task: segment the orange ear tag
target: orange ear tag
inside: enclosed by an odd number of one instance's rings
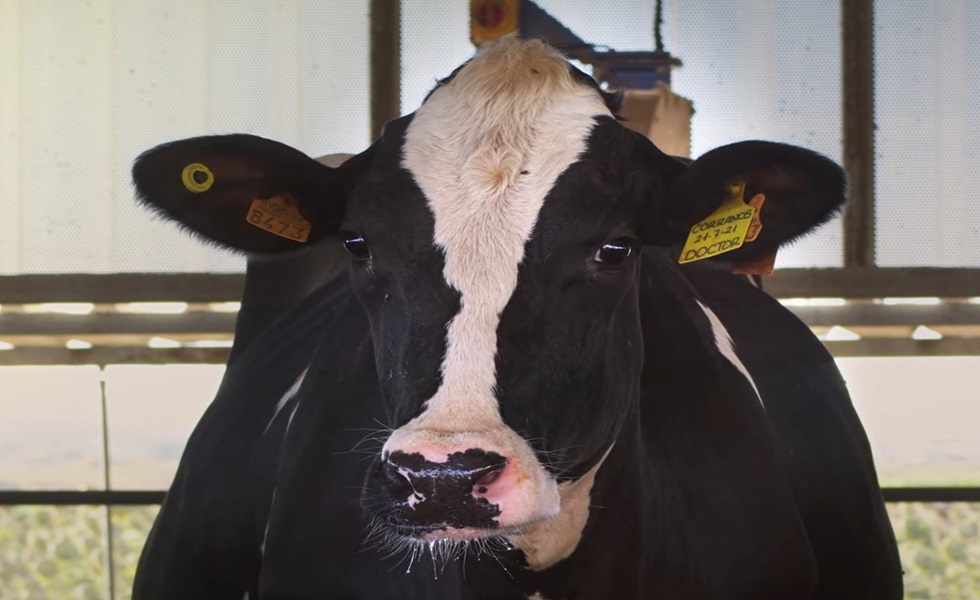
[[[753,242],[761,232],[763,226],[761,222],[761,210],[765,200],[765,195],[760,193],[753,197],[748,204],[755,208],[755,212],[751,220],[745,240],[746,243]]]
[[[281,237],[304,243],[308,240],[311,229],[311,223],[300,214],[296,200],[282,194],[266,199],[252,199],[246,218],[247,222],[259,228]]]

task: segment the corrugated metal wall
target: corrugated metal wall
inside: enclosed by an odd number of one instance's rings
[[[243,269],[243,259],[211,248],[148,215],[133,202],[129,171],[134,157],[147,148],[172,139],[212,133],[248,132],[286,142],[312,155],[361,150],[369,143],[368,3],[358,0],[124,0],[0,0],[0,274],[32,273],[160,271],[233,271]]]

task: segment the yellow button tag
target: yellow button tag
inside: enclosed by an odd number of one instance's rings
[[[185,166],[181,174],[182,183],[189,192],[196,193],[203,193],[210,189],[214,182],[214,175],[203,163],[192,163]]]
[[[742,180],[728,184],[728,199],[712,214],[692,227],[679,259],[680,264],[709,258],[738,249],[745,243],[750,224],[757,208],[745,204],[743,199],[745,184]]]
[[[295,200],[281,194],[267,199],[253,199],[246,217],[248,223],[274,234],[295,241],[305,243],[308,239],[312,224],[300,214]]]

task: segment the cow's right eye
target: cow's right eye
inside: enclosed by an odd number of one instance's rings
[[[370,249],[365,239],[361,236],[357,234],[350,234],[345,237],[343,244],[345,249],[351,256],[354,260],[367,260],[370,256]]]
[[[613,267],[623,264],[632,253],[633,240],[625,238],[620,238],[605,243],[595,254],[593,258],[594,261],[603,265]]]

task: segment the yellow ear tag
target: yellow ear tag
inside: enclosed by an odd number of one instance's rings
[[[184,167],[181,176],[182,181],[186,189],[194,193],[201,193],[210,189],[214,182],[214,175],[206,166],[200,163],[192,163]]]
[[[270,198],[266,199],[253,199],[246,216],[247,222],[255,226],[281,237],[295,241],[305,243],[308,239],[312,224],[300,214],[296,200],[282,194]]]
[[[735,181],[727,186],[728,197],[716,211],[692,227],[679,259],[679,263],[683,264],[712,257],[738,249],[745,243],[750,224],[757,209],[753,206],[745,205],[743,198],[745,187],[744,181]]]

